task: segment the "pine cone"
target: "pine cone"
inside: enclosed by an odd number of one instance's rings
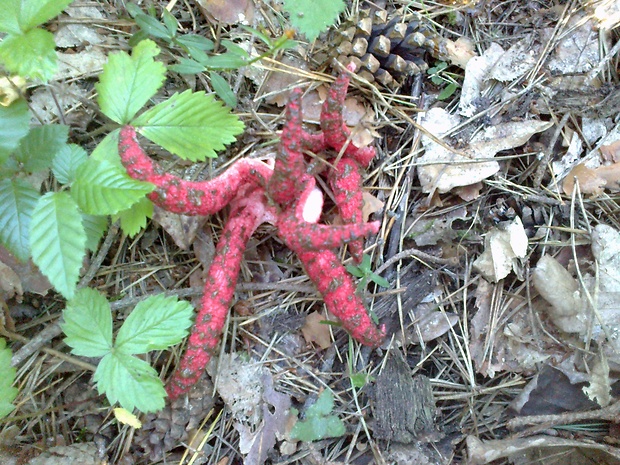
[[[163,410],[155,414],[148,414],[141,429],[137,431],[135,440],[137,445],[143,449],[145,454],[153,461],[161,460],[164,454],[181,445],[188,442],[190,433],[197,428],[214,405],[213,390],[213,385],[209,377],[205,374],[186,396],[182,396],[171,403],[167,403]]]
[[[371,82],[376,82],[388,88],[400,87],[408,77],[422,73],[429,68],[424,56],[428,53],[438,58],[443,55],[444,39],[436,34],[424,20],[418,15],[405,21],[404,17],[398,14],[389,18],[386,11],[380,10],[373,12],[362,9],[357,17],[347,21],[331,32],[328,43],[333,44],[333,49],[329,54],[331,60],[335,59],[343,65],[354,62],[358,70],[357,74]]]

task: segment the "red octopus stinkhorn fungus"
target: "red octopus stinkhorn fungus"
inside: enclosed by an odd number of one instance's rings
[[[188,215],[209,215],[230,205],[230,212],[207,276],[202,300],[185,354],[166,387],[169,398],[174,399],[187,392],[200,377],[218,345],[228,311],[231,306],[244,251],[251,236],[260,224],[266,222],[275,225],[277,234],[289,248],[297,254],[308,275],[322,295],[328,310],[339,319],[346,330],[362,344],[377,347],[386,334],[372,322],[357,291],[355,284],[334,251],[345,243],[352,244],[351,254],[359,262],[364,237],[378,232],[380,222],[362,223],[362,169],[369,165],[375,154],[372,147],[359,148],[350,143],[350,133],[343,121],[342,110],[349,79],[344,73],[331,86],[321,114],[321,133],[311,134],[302,129],[301,91],[294,91],[286,110],[286,121],[274,167],[256,160],[244,159],[237,162],[222,174],[209,181],[197,182],[183,180],[164,171],[144,153],[138,144],[135,129],[128,125],[121,130],[119,149],[121,159],[129,175],[136,179],[153,183],[157,187],[148,197],[157,205],[172,212]],[[339,153],[335,166],[328,175],[339,211],[346,224],[338,226],[318,224],[323,204],[322,193],[316,187],[303,154],[304,150],[320,151],[332,149]]]

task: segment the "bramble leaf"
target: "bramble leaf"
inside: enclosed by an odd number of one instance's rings
[[[119,351],[115,351],[106,355],[100,362],[94,375],[94,379],[100,394],[105,394],[109,402],[113,404],[118,401],[121,406],[130,412],[135,408],[145,413],[158,411],[164,407],[166,394],[162,382],[157,376],[156,371],[146,362],[135,357]]]
[[[119,169],[124,170],[120,160],[118,149],[120,129],[116,129],[106,135],[103,140],[102,139],[91,154],[90,158],[99,161],[106,161],[111,163]]]
[[[54,158],[61,150],[67,146],[67,141],[69,126],[54,124],[47,124],[45,125],[33,127],[28,134],[28,136],[22,139],[19,146],[14,155],[14,158],[23,165],[23,170],[27,173],[32,173],[45,170],[51,167]]]
[[[57,180],[62,184],[70,184],[75,179],[77,168],[88,159],[86,151],[78,145],[74,144],[66,144],[58,151],[52,162],[52,170]]]
[[[53,34],[40,28],[36,28],[30,30],[23,34],[8,34],[0,44],[0,59],[7,71],[13,74],[29,77],[46,81],[52,78],[57,68],[57,55],[55,51],[55,44]]]
[[[95,251],[97,250],[97,246],[108,225],[108,216],[89,215],[82,212],[82,221],[87,236],[86,247],[88,250]]]
[[[11,404],[17,395],[18,390],[11,385],[15,382],[16,373],[16,369],[11,366],[11,362],[12,354],[10,349],[6,348],[6,341],[0,337],[0,372],[2,375],[0,378],[0,418],[7,416],[15,407]]]
[[[60,324],[65,336],[64,342],[72,348],[72,353],[79,356],[96,357],[103,357],[112,350],[112,336],[113,324],[110,306],[105,297],[96,290],[89,288],[81,288],[76,293],[74,297],[68,301],[63,313],[64,322]]]
[[[20,141],[28,134],[29,130],[30,114],[25,100],[19,100],[6,107],[0,105],[0,167],[19,145]]]
[[[76,179],[72,185],[71,191],[72,195],[83,212],[94,215],[102,215],[115,214],[130,207],[154,189],[153,184],[137,181],[128,176],[125,170],[107,161],[99,161],[91,158],[80,166],[77,171]]]
[[[0,181],[0,242],[14,255],[21,261],[26,261],[30,255],[29,234],[32,215],[40,195],[38,191],[25,181],[18,179],[5,179]]]
[[[175,94],[169,99],[148,110],[139,116],[132,124],[138,127],[141,134],[162,147],[182,158],[194,161],[201,161],[208,157],[216,157],[216,151],[224,149],[225,145],[235,141],[235,136],[242,132],[244,126],[237,116],[232,113],[211,95],[207,95],[203,92],[193,93],[188,90],[180,94]]]
[[[162,350],[180,342],[188,333],[187,329],[191,326],[194,310],[189,302],[179,300],[174,296],[165,297],[162,293],[148,298],[137,305],[125,321],[119,331],[116,340],[115,347],[127,354],[140,354],[158,349]]]
[[[333,393],[327,389],[322,392],[315,403],[307,409],[305,420],[300,420],[296,422],[291,431],[290,436],[299,440],[308,442],[333,437],[339,437],[345,434],[346,430],[343,422],[336,415],[330,415],[333,409],[334,403]]]
[[[148,198],[144,197],[139,200],[139,201],[132,205],[129,209],[121,211],[118,215],[121,223],[121,230],[131,238],[135,236],[139,232],[146,226],[147,219],[152,217],[153,213],[153,203]]]
[[[289,14],[289,19],[292,25],[307,37],[311,41],[317,38],[320,33],[335,23],[338,17],[345,7],[343,0],[284,0],[284,8]]]
[[[73,0],[0,0],[0,11],[2,11],[2,15],[0,15],[0,31],[14,33],[25,32],[35,27],[48,21],[61,13]]]
[[[50,282],[65,298],[69,299],[73,297],[85,253],[86,238],[81,215],[75,202],[67,192],[51,192],[40,198],[32,214],[30,225],[30,240],[31,252],[33,261]]]
[[[152,40],[143,40],[137,44],[132,53],[131,57],[125,52],[114,53],[110,55],[96,86],[98,93],[98,103],[103,113],[117,123],[127,124],[158,90],[164,81],[166,69],[162,63],[155,61],[154,57],[159,54],[160,50]]]

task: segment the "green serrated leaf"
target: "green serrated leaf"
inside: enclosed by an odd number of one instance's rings
[[[6,341],[0,337],[0,372],[2,375],[0,378],[0,418],[7,416],[15,407],[11,404],[18,394],[18,390],[12,386],[15,380],[16,374],[16,369],[11,366],[11,362],[12,354],[10,349],[6,348]]]
[[[160,51],[156,44],[150,40],[142,40],[133,50],[131,57],[124,52],[111,54],[96,86],[98,93],[98,103],[103,113],[117,123],[127,124],[157,91],[161,86],[165,77],[165,66],[161,63],[154,60]]]
[[[52,162],[52,170],[57,180],[62,184],[69,184],[74,181],[76,174],[77,168],[88,159],[87,153],[83,148],[76,144],[65,144],[57,153]]]
[[[76,292],[74,297],[66,303],[66,307],[63,311],[63,321],[61,327],[65,335],[64,342],[72,348],[72,353],[79,356],[96,357],[102,357],[111,352],[113,345],[112,339],[113,329],[113,323],[110,306],[106,298],[100,292],[90,288],[81,288]]]
[[[89,250],[93,252],[97,250],[98,243],[106,230],[108,225],[108,216],[102,216],[90,215],[82,213],[82,219],[83,225],[87,236],[86,247]]]
[[[149,15],[143,13],[141,14],[137,14],[134,18],[137,24],[142,30],[148,34],[153,37],[162,39],[171,40],[173,36],[166,26],[160,22],[155,18]]]
[[[85,253],[86,235],[82,222],[81,214],[73,198],[67,192],[51,192],[44,195],[38,202],[32,214],[30,225],[30,240],[31,252],[33,261],[50,282],[65,298],[69,299],[73,297]]]
[[[166,395],[162,381],[158,378],[155,370],[146,362],[135,357],[116,351],[105,356],[100,362],[94,375],[94,379],[100,394],[104,393],[111,404],[118,402],[122,407],[131,412],[135,408],[145,413],[158,411],[164,407]]]
[[[45,82],[53,77],[57,66],[57,55],[55,51],[55,44],[53,35],[49,32],[39,28],[35,28],[23,34],[8,34],[0,44],[0,61],[10,73],[41,80]]]
[[[68,126],[56,124],[49,124],[33,127],[29,132],[27,137],[23,138],[17,150],[14,155],[15,159],[23,165],[23,172],[32,173],[49,169],[52,165],[54,157],[63,149],[67,147],[67,140],[69,128]]]
[[[6,107],[0,105],[0,166],[6,161],[13,151],[17,149],[23,137],[27,135],[29,131],[30,114],[25,100],[19,100]]]
[[[144,197],[128,209],[123,211],[118,214],[121,224],[121,228],[124,233],[131,238],[132,238],[144,228],[146,227],[147,219],[152,217],[153,213],[153,203],[148,198]]]
[[[333,395],[330,390],[325,390],[319,396],[315,404],[308,408],[305,420],[297,421],[290,433],[291,437],[299,440],[308,442],[333,437],[339,437],[345,434],[346,430],[343,422],[336,415],[330,415],[333,408],[334,402]]]
[[[180,94],[176,94],[166,101],[161,103],[142,114],[134,121],[134,125],[139,127],[139,132],[152,141],[182,158],[194,161],[203,160],[207,157],[216,157],[216,151],[224,149],[225,144],[235,142],[235,136],[243,131],[243,124],[236,115],[231,114],[230,110],[214,99],[213,95],[207,95],[203,92],[193,93],[189,90]]]
[[[75,181],[72,185],[71,194],[83,212],[94,215],[104,215],[115,214],[130,207],[154,189],[154,185],[144,182],[137,181],[128,176],[125,170],[107,161],[98,161],[91,158],[78,168]]]
[[[328,388],[319,395],[316,401],[312,406],[307,409],[306,416],[307,418],[324,416],[329,414],[332,412],[334,405],[334,399],[333,394]]]
[[[236,96],[228,83],[223,77],[216,73],[212,72],[211,71],[210,76],[211,83],[216,94],[224,101],[226,105],[232,108],[236,108],[237,102]]]
[[[0,30],[7,32],[17,32],[20,30],[24,32],[46,22],[60,14],[73,0],[0,0],[0,10],[2,13],[1,17],[8,16],[0,20]],[[14,25],[19,25],[17,30],[13,27],[9,30],[5,28],[5,24]]]
[[[191,326],[194,311],[191,305],[185,301],[180,301],[174,296],[167,297],[162,294],[152,296],[137,305],[123,324],[117,335],[115,346],[125,354],[140,354],[159,349],[162,350],[180,342],[188,333],[187,329]]]
[[[99,161],[106,161],[115,165],[118,169],[122,170],[124,169],[121,163],[118,149],[120,129],[116,129],[111,132],[101,141],[99,143],[95,149],[91,154],[90,158]]]
[[[0,17],[0,32],[15,34],[19,34],[22,32],[20,27],[19,20],[19,9],[16,4],[17,2],[14,0],[0,0],[0,8],[3,13]]]
[[[21,261],[26,261],[30,255],[29,235],[31,218],[40,196],[39,192],[26,182],[20,179],[5,179],[0,181],[0,242],[14,255]]]
[[[320,33],[335,23],[338,17],[344,10],[345,3],[341,0],[283,0],[284,4],[284,8],[289,14],[289,19],[292,25],[307,37],[311,41],[317,38]]]

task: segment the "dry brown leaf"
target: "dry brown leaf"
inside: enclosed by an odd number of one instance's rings
[[[480,193],[483,187],[483,182],[478,182],[473,184],[459,187],[454,190],[454,193],[459,196],[462,200],[469,201],[474,200],[480,196]]]
[[[228,24],[239,24],[237,23],[247,24],[251,23],[254,15],[254,3],[250,0],[197,0],[198,5],[203,15],[209,19],[209,16],[221,23]]]
[[[2,262],[0,262],[0,298],[7,300],[12,298],[16,295],[21,296],[23,295],[23,291],[20,278],[9,266]]]
[[[367,222],[371,214],[378,212],[382,210],[384,206],[384,202],[383,202],[373,195],[369,193],[364,191],[362,195],[363,200],[362,215],[363,222]]]
[[[620,163],[616,163],[609,165],[604,165],[597,168],[595,170],[597,176],[605,181],[605,185],[607,189],[611,189],[618,188],[620,181]]]
[[[195,216],[188,216],[171,213],[154,205],[153,220],[156,222],[169,234],[177,246],[186,251],[194,241],[198,231],[205,223],[207,217]]]
[[[608,406],[612,400],[611,391],[610,368],[606,358],[604,355],[597,358],[590,372],[591,377],[589,386],[583,388],[583,392],[593,401],[597,402],[602,407]]]
[[[29,292],[41,295],[46,295],[51,288],[51,285],[45,276],[43,276],[37,267],[30,261],[23,263],[16,259],[9,251],[0,245],[0,262],[8,266],[19,278],[21,289],[24,293]]]
[[[496,282],[504,278],[513,270],[519,275],[520,264],[520,260],[526,256],[528,243],[528,238],[525,232],[520,218],[516,217],[512,222],[508,222],[490,230],[485,237],[485,248],[483,253],[474,261],[473,266],[488,280],[492,282]]]
[[[609,162],[616,163],[620,162],[620,139],[607,145],[600,146],[600,151],[602,156],[605,161]]]
[[[445,44],[446,52],[445,58],[452,64],[461,68],[465,69],[468,62],[477,55],[476,54],[473,42],[469,38],[462,37],[454,41],[446,40]]]
[[[576,179],[579,184],[579,188],[582,193],[587,194],[599,195],[603,193],[603,189],[607,183],[604,179],[599,176],[596,170],[590,169],[583,164],[579,164],[574,167],[565,178],[562,186],[563,192],[567,195],[572,196]]]
[[[271,70],[260,86],[259,96],[265,99],[265,102],[283,107],[288,101],[290,90],[297,83],[301,82],[304,78],[302,73],[297,72],[297,70],[306,71],[308,67],[307,63],[300,58],[293,56],[284,56],[281,60],[281,64],[280,69]],[[312,111],[304,102],[312,92],[306,95],[302,101],[302,109],[305,119],[314,120],[318,121],[318,115],[320,112],[320,103],[317,112],[316,119],[308,118]],[[317,102],[322,99],[316,97]]]
[[[315,311],[307,315],[305,322],[301,330],[305,340],[310,344],[315,344],[322,349],[328,349],[332,344],[329,326],[323,322],[326,320],[325,316],[320,313]]]
[[[446,148],[444,144],[440,144],[426,134],[422,136],[421,141],[425,149],[424,153],[418,160],[418,175],[423,191],[428,193],[436,191],[442,194],[460,186],[468,186],[481,181],[495,174],[499,169],[499,164],[492,158],[500,151],[521,146],[527,142],[533,134],[549,129],[553,123],[534,120],[525,121],[504,123],[489,127],[474,136],[468,146],[459,151]],[[421,124],[425,130],[439,139],[462,121],[458,115],[453,115],[441,108],[433,108],[427,112],[421,120]]]
[[[546,307],[549,319],[561,330],[568,333],[583,333],[587,327],[587,316],[583,309],[583,303],[578,283],[564,267],[555,259],[548,255],[544,255],[537,264],[532,274],[533,284],[544,299],[552,305]]]
[[[531,464],[536,463],[544,464],[557,463],[558,457],[562,457],[561,463],[570,464],[599,463],[617,463],[620,458],[620,453],[616,449],[605,444],[583,442],[582,440],[568,439],[542,435],[523,438],[510,438],[498,440],[488,440],[482,441],[474,436],[468,436],[466,440],[469,465],[481,465],[489,463],[499,463],[499,459],[507,457],[511,459],[507,462],[501,461],[503,463]]]

